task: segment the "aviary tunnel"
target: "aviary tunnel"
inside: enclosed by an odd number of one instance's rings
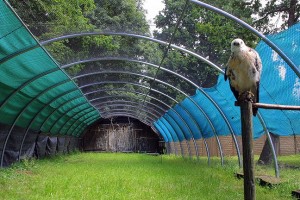
[[[197,0],[182,1],[182,6],[175,11],[176,17],[168,22],[169,32],[150,32],[148,25],[100,22],[95,20],[91,14],[87,14],[82,22],[74,22],[67,18],[73,26],[67,27],[61,24],[51,12],[46,14],[36,13],[31,19],[19,10],[22,4],[15,1],[0,0],[0,7],[0,84],[1,94],[0,121],[1,125],[0,142],[1,167],[8,166],[21,159],[31,157],[40,157],[73,151],[77,149],[91,151],[165,153],[197,159],[205,156],[209,165],[211,157],[217,156],[223,166],[225,157],[234,155],[238,157],[238,165],[241,166],[241,133],[239,109],[234,106],[234,98],[227,83],[223,78],[225,63],[224,58],[228,59],[230,42],[235,37],[241,37],[245,34],[252,38],[263,62],[263,72],[260,89],[260,98],[262,102],[274,104],[299,105],[300,99],[299,74],[299,52],[295,46],[299,45],[299,23],[280,33],[265,36],[251,26],[228,12]],[[299,112],[284,110],[268,110],[260,109],[258,115],[254,119],[254,139],[270,144],[275,163],[276,175],[279,176],[276,152],[278,147],[273,145],[271,137],[290,136],[297,138],[300,133],[300,121]],[[197,35],[196,29],[188,29],[190,24],[202,20],[198,15],[191,21],[192,14],[206,10],[219,16],[223,23],[229,23],[241,32],[221,37],[219,32],[211,35]],[[226,43],[227,49],[218,49],[209,43],[214,37],[220,37],[221,43]],[[179,33],[190,32],[193,36],[190,41],[184,39]],[[299,144],[295,142],[295,153],[299,152]],[[80,12],[84,13],[86,8],[78,6]],[[260,153],[263,146],[260,144],[256,153]]]

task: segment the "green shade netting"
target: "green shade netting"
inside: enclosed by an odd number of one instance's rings
[[[100,117],[99,113],[86,99],[73,81],[61,70],[56,62],[31,34],[21,21],[10,8],[5,1],[0,1],[0,92],[0,116],[6,116],[0,118],[0,123],[11,125],[16,125],[27,129],[28,125],[32,129],[55,134],[67,134],[68,130],[72,131],[76,136],[80,135],[79,131],[84,131],[78,127],[83,127],[87,124],[86,120],[94,116],[94,121]]]

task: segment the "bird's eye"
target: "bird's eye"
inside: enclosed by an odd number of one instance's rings
[[[239,46],[239,42],[234,42],[233,45],[235,46]]]

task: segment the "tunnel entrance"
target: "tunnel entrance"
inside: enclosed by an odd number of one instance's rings
[[[102,119],[98,121],[88,128],[82,139],[81,145],[83,151],[92,151],[115,152],[125,152],[148,153],[157,153],[161,152],[159,143],[160,139],[158,135],[148,126],[138,120],[128,117],[115,117],[117,118],[106,119]]]

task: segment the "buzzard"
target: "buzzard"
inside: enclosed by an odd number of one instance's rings
[[[247,92],[251,94],[251,99],[253,103],[259,102],[259,85],[262,69],[262,65],[261,60],[258,53],[253,49],[245,45],[244,41],[238,38],[231,41],[231,55],[228,61],[227,66],[225,70],[225,81],[229,78],[230,88],[238,102],[241,100],[241,95],[243,95]],[[253,108],[253,115],[255,116],[257,113],[257,108]]]

